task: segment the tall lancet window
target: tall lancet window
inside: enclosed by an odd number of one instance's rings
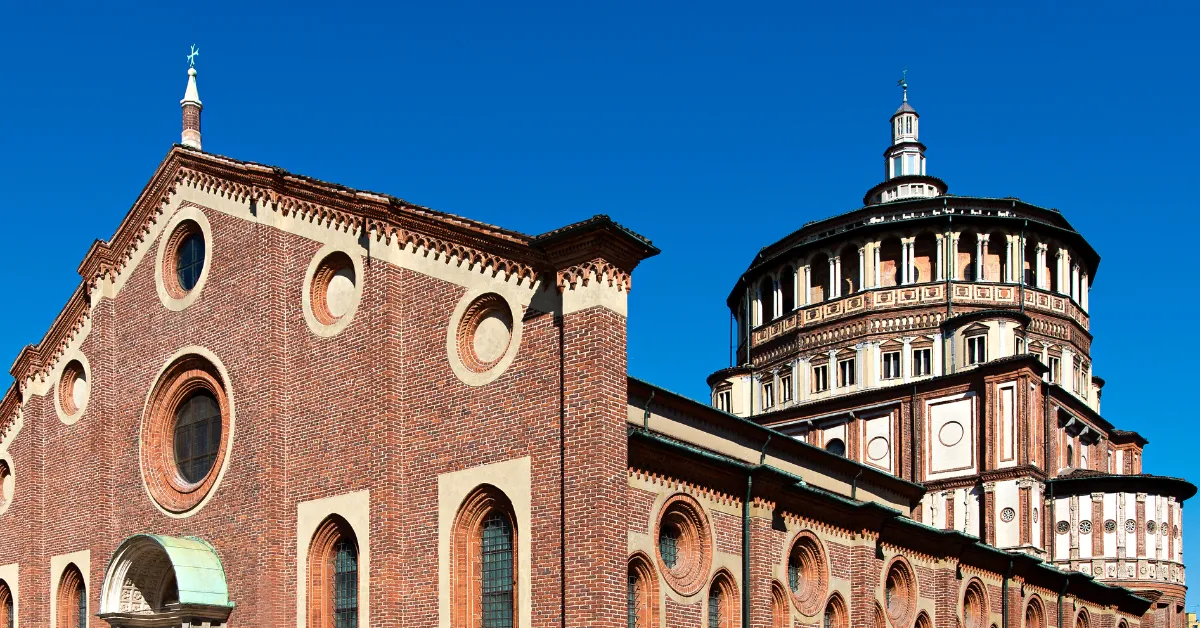
[[[511,501],[498,489],[488,484],[480,487],[465,500],[456,517],[452,531],[451,580],[452,602],[451,628],[513,628],[516,624],[517,594],[517,549],[518,531]]]
[[[358,571],[359,555],[358,543],[354,531],[344,519],[335,515],[325,520],[314,535],[309,551],[308,628],[357,628],[359,621],[358,615],[359,601],[358,597],[359,577]]]

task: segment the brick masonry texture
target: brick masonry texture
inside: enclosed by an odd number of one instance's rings
[[[464,385],[450,370],[444,345],[449,318],[464,289],[378,260],[365,260],[362,300],[353,323],[333,338],[316,337],[302,319],[301,290],[307,265],[320,246],[312,241],[213,211],[205,211],[212,228],[209,279],[197,301],[178,313],[163,308],[155,289],[154,264],[142,261],[115,300],[101,299],[82,350],[91,363],[92,391],[87,413],[70,427],[57,420],[52,394],[30,397],[24,408],[24,428],[8,449],[20,478],[15,500],[0,524],[0,564],[20,564],[20,626],[47,625],[50,556],[83,550],[91,551],[88,596],[95,613],[109,556],[124,538],[142,532],[205,538],[217,547],[236,608],[229,623],[238,626],[291,625],[295,620],[297,561],[295,531],[296,503],[369,488],[371,496],[371,626],[438,625],[437,556],[437,476],[447,472],[528,456],[532,462],[532,544],[533,626],[558,626],[565,606],[568,626],[617,626],[625,603],[625,318],[598,307],[572,313],[559,323],[551,313],[527,317],[517,358],[500,378],[481,388]],[[228,369],[237,418],[229,467],[208,503],[188,518],[170,518],[157,510],[142,486],[138,452],[143,406],[156,374],[174,352],[191,344],[211,350]],[[567,605],[560,599],[562,563],[568,568],[567,586],[579,595]],[[565,408],[560,416],[560,377],[565,379]]]

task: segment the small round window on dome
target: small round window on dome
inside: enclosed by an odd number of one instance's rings
[[[826,443],[825,449],[833,454],[844,457],[846,454],[846,447],[844,441],[839,438],[833,438]]]

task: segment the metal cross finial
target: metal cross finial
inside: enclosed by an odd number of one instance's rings
[[[196,48],[195,44],[192,44],[190,53],[186,56],[189,63],[189,67],[194,67],[194,58],[200,54],[200,50]]]

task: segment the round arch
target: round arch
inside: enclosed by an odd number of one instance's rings
[[[140,534],[128,538],[118,546],[107,568],[101,590],[99,617],[115,628],[124,628],[144,625],[146,620],[205,620],[215,627],[224,625],[235,604],[230,600],[222,564],[213,546],[195,537],[184,538],[145,534]]]

